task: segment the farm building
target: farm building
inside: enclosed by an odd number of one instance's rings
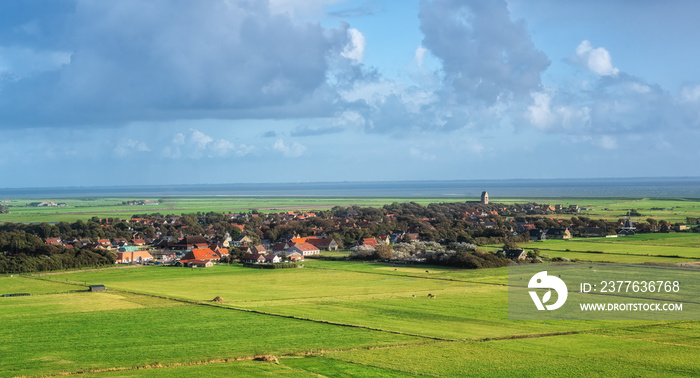
[[[148,262],[153,261],[153,257],[149,252],[145,251],[132,251],[124,252],[126,251],[117,252],[117,258],[115,262],[124,264],[137,263],[144,263]]]
[[[334,239],[330,238],[307,238],[306,242],[318,248],[319,250],[334,251],[338,250],[338,244]]]
[[[89,291],[92,292],[97,292],[106,291],[106,287],[103,285],[89,285]]]
[[[508,258],[514,260],[525,260],[527,257],[527,253],[522,249],[510,249],[512,250],[507,250],[503,252],[506,258]]]
[[[205,248],[197,248],[187,252],[182,258],[181,261],[185,263],[196,260],[217,262],[220,260],[220,256],[209,248],[207,247]]]
[[[266,260],[264,255],[263,254],[253,253],[250,253],[246,254],[241,257],[241,261],[244,263],[264,263]]]
[[[287,249],[287,254],[297,252],[304,256],[315,255],[321,254],[320,253],[319,249],[313,245],[308,243],[296,243],[291,247]]]

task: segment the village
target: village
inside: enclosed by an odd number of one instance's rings
[[[519,244],[548,240],[565,240],[574,237],[617,237],[642,232],[669,231],[686,231],[688,226],[662,221],[632,222],[629,216],[616,221],[594,220],[578,215],[582,209],[575,205],[568,206],[539,204],[507,205],[490,203],[486,191],[478,202],[430,204],[426,206],[410,203],[386,205],[382,208],[340,207],[317,212],[295,211],[261,213],[254,210],[248,212],[169,215],[155,214],[135,216],[127,220],[95,218],[77,227],[65,224],[43,231],[53,236],[44,239],[47,244],[67,248],[81,248],[113,252],[115,264],[148,264],[206,268],[218,263],[238,262],[249,266],[293,263],[320,256],[321,251],[351,250],[364,257],[379,256],[389,260],[398,259],[395,254],[377,254],[381,246],[394,246],[400,243],[429,243],[430,250],[458,243],[475,248],[482,245],[505,244],[502,253],[511,260],[524,260],[525,252]],[[425,255],[417,254],[400,258],[404,261],[420,262],[426,260]],[[553,215],[570,214],[569,219]],[[135,203],[149,203],[146,199]]]

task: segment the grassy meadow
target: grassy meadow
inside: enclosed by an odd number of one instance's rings
[[[106,197],[82,198],[58,198],[12,199],[3,205],[10,206],[8,214],[0,214],[0,222],[57,222],[62,221],[73,222],[79,219],[84,221],[93,217],[129,219],[133,214],[156,213],[179,215],[183,213],[210,212],[245,212],[255,209],[264,212],[277,212],[293,210],[302,210],[306,211],[330,209],[334,206],[348,206],[353,205],[378,207],[395,202],[406,202],[411,201],[424,205],[432,203],[474,201],[479,198],[438,197],[434,198],[423,197],[245,197],[175,197],[155,198],[135,197],[113,198]],[[591,197],[569,198],[557,197],[543,198],[493,198],[491,202],[508,204],[537,202],[551,205],[560,204],[564,206],[575,205],[591,209],[581,211],[579,215],[597,219],[615,220],[624,217],[628,210],[635,209],[642,215],[639,219],[644,220],[650,217],[659,220],[663,219],[673,223],[686,221],[686,217],[697,217],[700,212],[700,199],[673,198],[669,199],[647,198],[597,198]],[[65,203],[65,207],[26,207],[28,203],[42,201]],[[145,200],[159,201],[157,205],[122,205],[122,201]],[[571,214],[552,215],[556,218],[571,218]]]
[[[430,266],[395,266],[390,264],[307,260],[303,269],[260,270],[225,264],[206,269],[158,267],[118,268],[28,276],[0,277],[0,292],[29,292],[32,296],[0,298],[0,338],[7,340],[0,349],[0,376],[32,376],[80,372],[92,377],[276,375],[303,376],[396,376],[417,375],[440,376],[469,375],[609,375],[634,376],[698,375],[700,368],[697,358],[700,322],[616,321],[512,321],[507,318],[507,269],[464,270]],[[109,291],[93,293],[84,291],[89,284],[104,284]],[[275,355],[278,363],[252,360],[263,355]],[[220,295],[225,302],[211,301]]]

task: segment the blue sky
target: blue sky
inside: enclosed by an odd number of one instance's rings
[[[674,1],[438,0],[428,1],[256,0],[164,1],[9,0],[0,5],[0,187],[395,180],[700,176],[696,162],[700,156],[700,51],[697,47],[699,1]]]

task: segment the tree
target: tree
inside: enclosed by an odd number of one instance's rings
[[[510,240],[506,240],[502,248],[505,251],[516,249],[520,249],[519,248],[518,244]]]
[[[389,260],[392,258],[393,254],[393,249],[391,246],[382,244],[383,245],[377,245],[375,248],[374,254],[376,259],[383,260]]]
[[[9,213],[9,207],[4,205],[0,205],[0,214],[5,214]]]

